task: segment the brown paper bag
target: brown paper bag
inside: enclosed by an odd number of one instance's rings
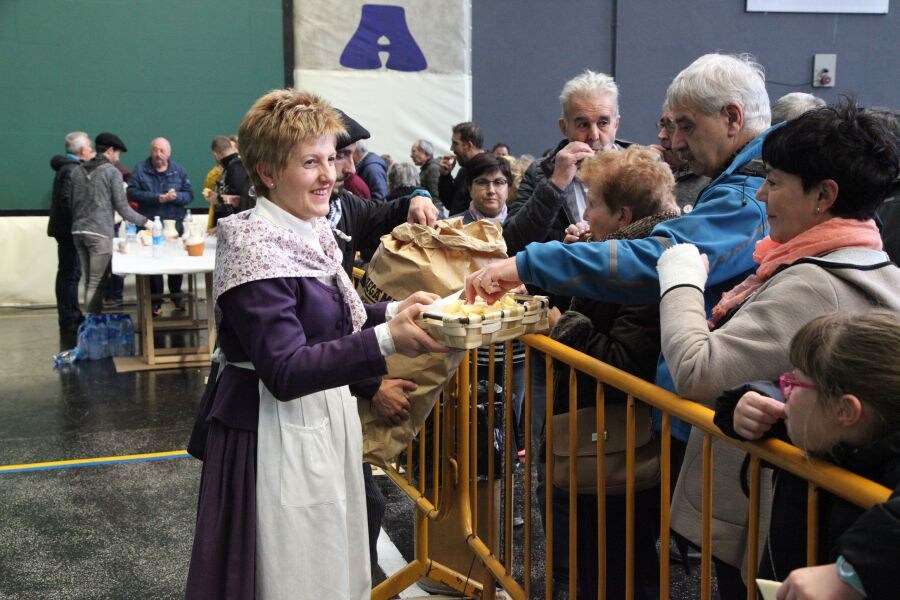
[[[435,293],[443,297],[463,288],[466,275],[497,259],[506,258],[506,247],[500,226],[487,221],[479,221],[463,226],[461,217],[437,222],[436,228],[413,224],[402,224],[383,237],[357,289],[363,300],[368,303],[392,299],[402,300],[415,291],[423,290]],[[400,378],[414,381],[419,387],[410,396],[410,419],[395,427],[380,419],[367,400],[358,401],[364,436],[364,460],[382,467],[394,460],[421,428],[445,385],[455,373],[462,358],[462,351],[445,354],[426,354],[412,359],[398,354],[387,358],[388,378]]]

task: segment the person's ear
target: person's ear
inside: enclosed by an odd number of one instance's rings
[[[564,117],[560,117],[558,121],[558,124],[561,134],[568,140],[567,125],[566,121]]]
[[[722,109],[722,113],[726,120],[726,124],[729,135],[734,136],[742,131],[744,124],[744,120],[743,109],[737,104],[732,102],[725,105]]]
[[[257,174],[265,186],[270,189],[274,188],[274,177],[270,169],[266,165],[260,164],[256,164],[256,170]]]
[[[828,211],[835,203],[838,195],[839,189],[837,182],[832,179],[825,179],[816,184],[818,188],[818,192],[817,207],[824,211]]]
[[[864,412],[862,403],[857,396],[850,394],[845,394],[838,399],[837,419],[841,426],[847,428],[855,425],[862,421]]]
[[[634,216],[632,207],[628,206],[622,206],[619,211],[619,228],[621,228],[631,224],[634,220]]]

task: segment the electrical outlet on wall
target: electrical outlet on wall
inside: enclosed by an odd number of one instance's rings
[[[834,87],[836,78],[836,54],[814,54],[813,79],[812,83],[813,87]]]

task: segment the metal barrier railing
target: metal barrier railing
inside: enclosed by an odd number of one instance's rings
[[[506,342],[503,364],[508,385],[504,413],[501,494],[505,502],[495,515],[495,446],[481,442],[486,448],[487,516],[478,514],[479,444],[477,437],[478,374],[477,351],[468,352],[431,416],[432,436],[421,435],[408,448],[405,464],[385,469],[389,477],[415,504],[415,557],[408,565],[373,589],[373,600],[390,598],[426,576],[463,593],[493,599],[498,585],[514,600],[539,597],[533,590],[531,562],[534,555],[532,512],[533,489],[531,415],[532,397],[529,355],[533,349],[544,353],[547,387],[545,431],[547,448],[553,445],[553,359],[569,366],[569,431],[575,431],[576,371],[596,379],[597,431],[604,431],[603,383],[627,393],[626,435],[626,598],[633,598],[635,497],[635,401],[641,401],[663,412],[660,436],[660,598],[669,598],[669,515],[671,472],[671,440],[670,417],[677,417],[703,432],[701,548],[700,580],[702,600],[712,598],[712,441],[717,438],[750,454],[749,473],[750,488],[747,581],[747,599],[756,598],[755,579],[758,555],[761,463],[766,462],[808,480],[807,552],[808,564],[815,565],[818,529],[817,499],[820,488],[865,508],[888,500],[890,489],[813,457],[780,440],[741,442],[723,435],[712,422],[712,411],[543,336],[530,334],[520,339],[526,344],[526,377],[523,425],[527,455],[523,476],[525,521],[522,548],[514,549],[512,528],[513,460],[511,391],[512,377],[511,342]],[[468,575],[447,566],[429,550],[429,526],[451,516],[458,520],[457,535],[465,541],[473,559],[483,567],[482,582],[471,581]],[[553,460],[547,460],[546,475],[545,555],[544,598],[552,598],[553,525],[552,504]],[[605,485],[604,460],[597,460],[598,539],[598,598],[605,598]],[[574,527],[576,511],[574,487],[569,489],[569,598],[576,598],[577,564],[577,536],[588,534]],[[492,434],[495,425],[493,385],[488,385],[487,431]],[[426,437],[431,439],[431,487],[426,489]],[[487,381],[494,382],[496,370],[493,346],[488,351]],[[524,573],[515,579],[512,575],[514,553],[522,558]],[[604,457],[604,436],[597,435],[597,457]],[[574,486],[576,459],[569,462],[569,480]],[[570,456],[576,457],[574,436],[569,436]],[[494,551],[500,539],[503,547]]]

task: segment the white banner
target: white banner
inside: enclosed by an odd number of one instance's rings
[[[785,12],[808,13],[860,13],[887,14],[889,9],[889,0],[747,0],[746,7],[747,12]]]
[[[295,62],[294,80],[296,88],[309,90],[324,96],[370,131],[369,150],[379,154],[390,154],[396,162],[410,162],[409,151],[414,140],[421,138],[434,143],[436,156],[448,152],[452,125],[471,119],[471,8],[469,0],[401,0],[382,5],[360,1],[294,0]]]

